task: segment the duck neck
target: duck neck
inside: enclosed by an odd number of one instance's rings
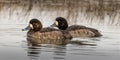
[[[61,30],[66,30],[68,27],[68,25],[61,25],[63,26],[59,25],[58,28]]]

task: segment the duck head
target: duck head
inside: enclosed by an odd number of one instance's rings
[[[42,29],[42,25],[40,21],[37,19],[31,19],[28,26],[24,29],[21,30],[23,31],[27,30],[40,31]]]
[[[55,22],[50,26],[53,27],[57,27],[62,30],[66,30],[68,28],[68,24],[65,18],[59,17],[58,16],[55,20]]]

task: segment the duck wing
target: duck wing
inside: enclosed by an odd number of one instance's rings
[[[68,27],[67,31],[69,31],[69,32],[72,36],[73,37],[79,37],[80,35],[80,37],[84,36],[89,37],[98,37],[103,35],[97,30],[97,29],[84,26],[80,25],[73,25],[69,27]]]
[[[99,32],[100,31],[94,28],[86,27],[88,28],[84,28],[87,29],[94,33],[96,35],[93,37],[99,37],[103,35]]]

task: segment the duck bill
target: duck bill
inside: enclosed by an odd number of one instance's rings
[[[25,27],[27,28],[22,29],[22,31],[30,30],[30,26]]]
[[[50,27],[57,27],[57,26],[54,22],[51,26],[50,24]]]

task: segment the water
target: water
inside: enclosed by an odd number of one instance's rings
[[[72,44],[62,45],[47,44],[43,44],[40,46],[28,46],[26,39],[26,32],[21,31],[22,28],[26,26],[25,24],[6,24],[1,24],[0,27],[1,27],[0,32],[0,50],[0,59],[3,60],[49,60],[47,59],[52,60],[102,60],[118,60],[120,59],[119,55],[120,57],[120,32],[116,32],[119,31],[120,28],[112,27],[111,27],[104,29],[105,27],[101,26],[97,28],[100,29],[103,35],[102,37],[98,38],[74,38],[71,40],[76,41],[80,41],[81,43]],[[102,32],[101,28],[102,29],[104,30]],[[115,29],[112,29],[113,28]]]
[[[0,0],[0,5],[1,3],[0,10],[0,60],[119,60],[120,58],[120,27],[118,26],[109,26],[108,23],[110,23],[114,22],[113,25],[117,25],[119,22],[119,13],[116,13],[115,16],[116,18],[111,21],[113,19],[109,19],[112,17],[107,16],[103,16],[106,18],[103,20],[99,20],[96,16],[92,15],[97,11],[93,11],[93,14],[90,14],[90,16],[86,14],[87,7],[80,7],[83,5],[89,6],[88,2],[81,2],[79,6],[76,4],[77,0],[76,0],[75,4],[67,5],[67,0],[64,1],[64,0],[59,0],[59,1],[63,1],[64,2],[59,3],[59,5],[56,1],[58,1],[58,0],[56,0],[55,1],[54,3],[49,0],[45,0],[48,2],[43,2],[44,0],[21,0],[4,0],[6,1]],[[27,31],[21,31],[22,28],[26,27],[30,19],[35,18],[40,19],[43,25],[43,26],[47,26],[51,25],[54,21],[56,17],[60,17],[59,16],[67,18],[69,24],[78,24],[96,28],[96,29],[100,30],[103,35],[102,37],[98,38],[73,38],[72,41],[78,41],[81,43],[73,43],[65,45],[44,44],[43,44],[40,46],[29,46],[26,39],[26,35]],[[33,1],[32,6],[30,1]],[[91,22],[90,24],[91,20],[93,20],[92,25]],[[42,1],[40,2],[34,2],[36,1]],[[107,8],[105,8],[109,10],[111,9]],[[76,6],[71,6],[71,5],[75,5]],[[107,5],[111,7],[113,6]],[[117,10],[118,12],[120,11],[118,10]]]

